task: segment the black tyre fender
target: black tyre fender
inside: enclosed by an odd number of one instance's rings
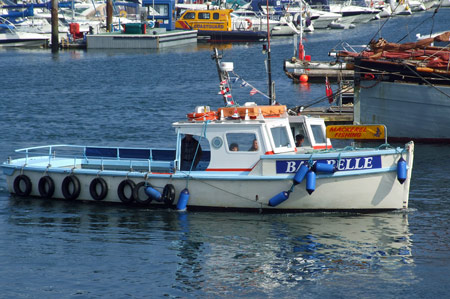
[[[136,185],[133,180],[128,179],[124,179],[119,185],[117,191],[119,199],[124,203],[132,203],[134,200],[133,192]],[[128,198],[125,193],[125,187],[127,186],[132,189],[131,194]]]
[[[61,188],[64,198],[67,199],[73,200],[77,198],[78,198],[79,195],[81,191],[79,179],[74,175],[69,175],[64,178]],[[73,186],[73,190],[72,193],[69,189],[70,184],[74,185]]]
[[[108,186],[106,182],[103,178],[99,177],[96,177],[91,181],[89,189],[91,197],[95,200],[102,200],[107,196],[108,190]],[[97,186],[100,185],[100,192],[97,192]]]
[[[15,194],[16,194],[19,196],[28,196],[31,192],[32,188],[32,184],[31,181],[28,176],[22,174],[22,175],[17,176],[14,180],[13,186]],[[25,189],[23,191],[21,187],[21,183],[22,181],[25,185]]]
[[[55,190],[55,185],[53,180],[50,176],[46,175],[46,176],[41,177],[38,183],[38,187],[39,193],[42,198],[52,198],[53,195]]]
[[[144,199],[141,199],[139,195],[140,191],[140,189],[147,186],[151,186],[150,184],[144,181],[139,183],[134,187],[133,192],[133,196],[135,200],[138,204],[145,205],[151,204],[152,198],[148,196]]]
[[[172,206],[174,202],[176,196],[176,192],[175,187],[171,184],[166,184],[163,190],[162,196],[164,203],[168,206]]]

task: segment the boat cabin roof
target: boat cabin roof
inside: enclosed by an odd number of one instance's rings
[[[257,110],[262,107],[265,112],[283,111],[280,115],[260,113],[257,117],[248,112],[248,107],[241,107],[238,113],[244,111],[246,116],[224,117],[227,113],[221,112],[222,116],[215,119],[203,120],[198,116],[196,120],[192,119],[173,123],[177,133],[177,149],[180,145],[185,134],[195,135],[197,140],[206,139],[210,148],[210,163],[207,169],[226,169],[233,165],[239,165],[246,169],[252,169],[260,159],[262,155],[285,154],[295,155],[297,153],[303,153],[317,149],[326,149],[327,143],[324,120],[305,116],[287,116],[285,106],[276,107],[272,106],[256,106]],[[303,135],[305,142],[298,148],[294,137],[299,134]],[[216,112],[199,113],[188,114],[192,117],[200,115],[204,117]],[[328,142],[328,149],[332,144]],[[220,111],[227,108],[219,108]],[[257,148],[253,147],[256,142]]]

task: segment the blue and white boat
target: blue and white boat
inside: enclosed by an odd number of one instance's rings
[[[183,120],[172,124],[177,134],[176,148],[168,149],[65,145],[50,145],[17,149],[15,155],[1,165],[11,193],[20,196],[60,199],[109,202],[167,207],[175,207],[179,210],[210,209],[272,211],[381,211],[407,208],[413,162],[414,144],[410,142],[401,148],[393,148],[385,143],[375,148],[348,147],[340,149],[332,146],[325,132],[338,138],[345,137],[356,138],[373,135],[383,139],[383,126],[377,126],[373,133],[366,127],[338,127],[326,128],[323,119],[292,114],[284,105],[257,105],[253,102],[242,105],[226,105],[212,112],[208,106],[199,106]],[[182,161],[185,156],[181,149],[185,135],[193,135],[199,145],[194,148],[192,162],[185,168]],[[302,146],[298,147],[293,138],[300,134],[305,136]],[[230,91],[221,83],[225,101],[230,99],[225,95]],[[221,63],[224,72],[230,70],[230,64]],[[238,151],[231,150],[234,144],[238,145]]]
[[[40,34],[20,31],[16,29],[16,26],[7,20],[0,17],[0,47],[40,47],[45,46],[48,42],[48,38]]]

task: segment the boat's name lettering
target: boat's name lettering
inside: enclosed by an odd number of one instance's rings
[[[317,162],[331,164],[335,165],[336,171],[349,171],[356,170],[375,169],[383,167],[381,161],[381,156],[367,156],[369,157],[346,158],[336,159],[332,159],[314,160],[313,163]],[[309,167],[309,160],[276,160],[276,173],[296,173],[303,164]]]

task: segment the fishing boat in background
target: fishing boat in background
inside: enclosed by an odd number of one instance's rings
[[[269,105],[259,105],[250,101],[239,106],[231,93],[231,85],[236,79],[244,80],[234,72],[232,63],[222,62],[216,48],[214,54],[220,77],[219,92],[225,104],[214,110],[207,106],[198,106],[187,114],[187,119],[172,123],[176,133],[176,147],[171,149],[112,147],[99,146],[51,145],[32,147],[16,150],[17,157],[11,157],[1,165],[7,180],[9,192],[19,196],[122,203],[129,204],[133,203],[143,206],[174,207],[178,210],[195,210],[206,209],[264,211],[358,211],[373,212],[407,208],[415,145],[411,142],[400,148],[390,147],[386,142],[386,130],[384,126],[336,126],[326,128],[323,119],[300,115],[273,101],[271,96]],[[384,144],[375,148],[333,147],[328,137],[359,139],[375,138]],[[252,87],[250,94],[263,93]],[[186,144],[193,145],[187,150]]]
[[[390,129],[390,138],[394,140],[414,140],[426,142],[450,142],[450,117],[450,79],[449,62],[450,51],[448,47],[432,47],[431,42],[450,42],[450,31],[434,37],[423,39],[417,42],[401,44],[389,43],[382,39],[370,42],[370,49],[359,53],[355,61],[355,98],[354,119],[355,123],[366,124],[377,122],[387,125]]]

